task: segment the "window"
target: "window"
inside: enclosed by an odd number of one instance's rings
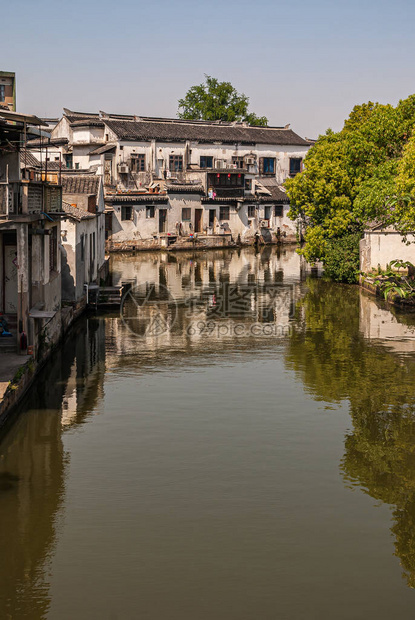
[[[0,102],[5,102],[5,86],[4,84],[0,84]]]
[[[247,191],[251,191],[252,189],[252,179],[245,179],[245,190]]]
[[[191,208],[182,208],[182,221],[190,221],[191,219]]]
[[[230,207],[228,206],[221,206],[220,209],[219,219],[222,220],[229,220],[230,218]]]
[[[283,205],[275,205],[274,213],[275,217],[282,217],[283,215]]]
[[[211,156],[200,156],[200,168],[213,168],[213,157]]]
[[[56,155],[54,159],[56,160],[54,161],[58,161],[61,159],[57,156]]]
[[[248,218],[255,218],[256,213],[256,209],[255,205],[249,205],[248,208]]]
[[[95,260],[96,254],[96,233],[94,232],[92,236],[93,238],[93,257]]]
[[[145,171],[145,154],[132,154],[131,157],[131,171],[134,172],[141,172]]]
[[[75,169],[79,169],[80,167],[80,165],[78,161],[76,164],[75,162]]]
[[[49,243],[49,262],[50,272],[57,271],[57,227],[53,227],[50,232]]]
[[[242,157],[233,156],[232,159],[232,164],[236,165],[237,168],[244,168],[244,158]]]
[[[301,168],[302,160],[301,158],[290,158],[289,170],[289,174],[290,176],[294,176],[300,172],[301,172]]]
[[[155,207],[153,206],[147,206],[146,209],[146,217],[147,219],[154,218],[155,216]]]
[[[276,160],[275,158],[263,157],[264,158],[260,158],[259,163],[260,174],[275,174],[276,165]]]
[[[216,174],[209,175],[209,184],[215,187],[244,187],[244,178],[243,174],[238,173],[232,173],[222,174],[218,173]]]
[[[66,168],[71,169],[73,168],[73,153],[64,155],[66,166]]]
[[[169,158],[169,167],[170,171],[175,172],[182,171],[183,169],[183,156],[181,155],[170,155]]]
[[[122,206],[121,209],[121,220],[123,221],[132,219],[132,207],[130,206]]]
[[[82,263],[84,261],[85,255],[85,238],[84,234],[81,234],[80,241],[81,259]]]

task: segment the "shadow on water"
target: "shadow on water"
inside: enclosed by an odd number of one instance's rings
[[[63,448],[62,435],[68,426],[82,423],[97,401],[102,378],[100,370],[105,359],[103,332],[98,321],[81,321],[67,340],[63,349],[57,352],[43,370],[37,382],[21,404],[17,420],[2,439],[0,446],[0,546],[2,558],[0,565],[0,619],[26,618],[36,620],[47,617],[50,605],[49,584],[50,563],[56,541],[56,530],[65,493],[65,477],[70,458]]]
[[[402,357],[396,350],[401,337],[403,354],[414,347],[413,320],[406,339],[402,338],[402,324],[408,323],[408,317],[396,318],[386,309],[356,288],[336,285],[323,281],[308,281],[308,292],[297,306],[296,325],[286,349],[286,365],[299,373],[309,392],[317,399],[332,403],[339,403],[345,399],[349,400],[353,430],[345,436],[345,452],[340,467],[345,484],[352,487],[359,487],[370,496],[393,507],[393,523],[391,530],[395,540],[395,554],[399,557],[406,582],[411,588],[415,587],[415,384],[413,379],[415,371],[415,360],[413,356]]]

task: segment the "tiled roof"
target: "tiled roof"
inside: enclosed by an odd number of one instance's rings
[[[104,153],[116,148],[116,143],[108,143],[103,146],[101,146],[89,152],[89,155],[96,155]]]
[[[160,202],[165,203],[168,201],[168,197],[166,194],[162,195],[158,194],[151,194],[133,194],[107,195],[105,199],[106,203],[114,204],[126,202],[129,203],[145,203],[150,204],[156,202]]]
[[[93,119],[88,119],[84,118],[86,119],[77,119],[77,120],[70,123],[71,127],[82,127],[87,126],[102,127],[102,129],[105,125],[101,120]]]
[[[276,178],[262,177],[259,180],[260,184],[264,186],[270,193],[269,197],[266,195],[262,195],[261,198],[266,201],[269,200],[289,203],[289,199],[283,187],[278,184]]]
[[[26,162],[26,166],[30,168],[35,168],[42,169],[44,172],[47,165],[47,172],[54,172],[60,170],[61,166],[59,161],[49,161],[45,162],[44,153],[42,155],[42,161],[39,160],[31,151],[27,150],[26,153],[26,161],[25,159],[25,153],[23,149],[20,153],[20,158],[21,166],[24,167]]]
[[[52,145],[65,145],[69,142],[68,138],[62,137],[56,138],[52,138],[44,137],[39,139],[39,138],[28,140],[27,143],[28,147],[40,147],[38,146],[44,147]]]
[[[40,167],[40,162],[30,151],[26,150],[27,151],[21,150],[20,153],[20,162],[22,167],[26,166],[32,168],[36,168]]]
[[[96,175],[86,174],[62,174],[62,178],[61,181],[63,194],[82,194],[95,195],[98,193],[100,177]]]
[[[59,161],[48,161],[47,164],[47,170],[50,171],[54,171],[52,172],[58,171],[61,169],[61,165]],[[42,169],[44,170],[46,166],[45,162],[43,160],[42,165]],[[65,165],[63,162],[62,165],[63,170],[65,170]]]
[[[311,146],[308,142],[296,134],[290,129],[255,127],[249,127],[241,125],[199,122],[188,123],[169,121],[159,121],[137,120],[138,121],[104,119],[105,123],[115,134],[120,140],[133,141],[156,139],[170,141],[181,141],[190,140],[202,142],[226,142],[231,143],[288,145]]]
[[[71,204],[65,201],[62,201],[62,209],[64,213],[70,217],[79,221],[87,219],[95,218],[95,215],[81,208],[72,206]]]
[[[185,193],[206,194],[203,185],[199,184],[178,184],[180,183],[175,184],[166,184],[166,190],[170,193]]]
[[[97,113],[92,113],[78,112],[72,111],[66,108],[63,108],[64,114],[70,123],[73,123],[79,121],[89,121],[87,120],[93,121],[100,120],[100,115]]]

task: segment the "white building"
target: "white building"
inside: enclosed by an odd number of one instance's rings
[[[282,185],[286,178],[301,172],[303,160],[311,144],[296,134],[288,127],[251,127],[244,123],[193,121],[116,115],[103,113],[93,114],[74,112],[64,108],[64,114],[51,133],[50,148],[58,149],[64,166],[70,169],[88,170],[103,176],[107,217],[107,236],[109,249],[124,249],[146,245],[155,247],[165,244],[189,242],[189,235],[197,236],[197,243],[216,244],[230,239],[248,243],[258,236],[269,242],[296,241],[296,224],[287,218],[288,200]]]
[[[63,173],[62,178],[63,200],[63,211],[66,215],[62,218],[61,229],[61,242],[63,255],[62,268],[62,301],[72,302],[83,305],[86,294],[86,285],[93,283],[99,284],[101,279],[105,277],[105,229],[104,198],[101,177],[94,174],[82,173],[84,174]]]

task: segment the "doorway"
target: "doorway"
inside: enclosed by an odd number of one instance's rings
[[[210,209],[209,212],[209,227],[211,230],[211,231],[213,235],[215,231],[216,215],[216,209]]]
[[[203,210],[201,209],[195,209],[195,223],[194,228],[195,232],[199,233],[202,232],[202,218]]]
[[[165,233],[166,231],[167,211],[167,209],[159,209],[159,233]]]

